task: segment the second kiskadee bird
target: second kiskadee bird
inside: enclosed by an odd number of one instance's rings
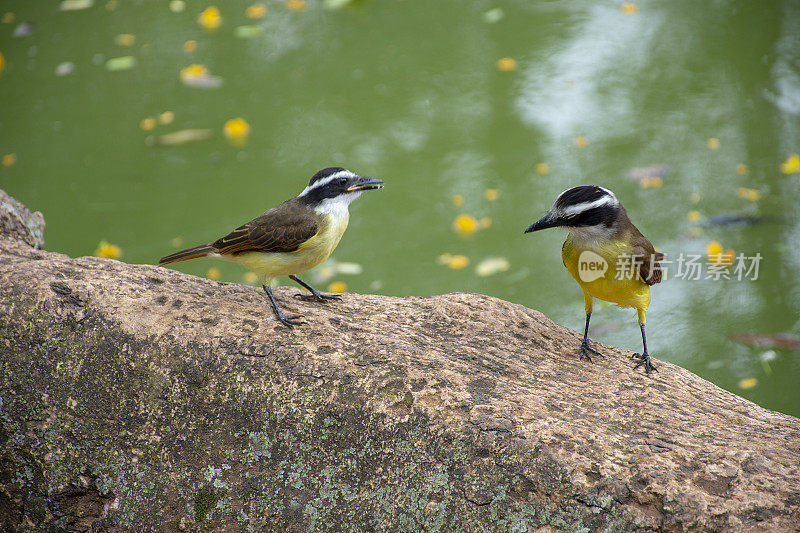
[[[321,302],[341,297],[321,293],[296,276],[326,260],[337,246],[349,222],[349,204],[367,190],[383,188],[383,180],[357,175],[341,167],[331,167],[319,171],[310,180],[308,186],[298,195],[269,210],[214,242],[174,253],[160,259],[159,266],[202,257],[210,257],[237,262],[261,276],[262,285],[279,320],[288,327],[303,323],[296,320],[304,315],[286,316],[279,308],[270,287],[271,280],[279,276],[287,276],[311,292],[306,298]]]
[[[661,281],[662,273],[659,261],[665,259],[631,222],[623,206],[610,190],[597,186],[579,186],[567,190],[560,194],[551,208],[542,218],[527,228],[525,233],[553,227],[562,227],[570,230],[562,249],[562,259],[566,268],[580,286],[584,294],[586,317],[584,335],[580,350],[580,357],[591,360],[589,353],[600,354],[588,345],[588,331],[594,298],[612,302],[623,308],[632,307],[636,309],[643,342],[643,353],[635,355],[640,359],[635,367],[643,366],[646,373],[658,369],[652,364],[647,347],[645,329],[645,316],[650,300],[650,286]]]

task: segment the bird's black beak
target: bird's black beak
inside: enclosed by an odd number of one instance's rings
[[[549,212],[540,219],[531,225],[526,229],[524,233],[529,233],[540,230],[559,226],[561,222],[551,213]]]
[[[352,183],[347,189],[347,192],[352,192],[383,188],[384,183],[382,180],[375,178],[361,176],[357,176]]]

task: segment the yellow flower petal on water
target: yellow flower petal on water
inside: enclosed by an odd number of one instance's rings
[[[107,258],[118,259],[122,253],[120,247],[103,240],[98,245],[93,255],[97,257],[103,258]]]
[[[197,47],[197,41],[193,40],[187,40],[183,45],[183,51],[187,53],[190,53],[195,51]]]
[[[628,2],[624,3],[620,6],[623,13],[629,15],[636,14],[638,11],[638,7],[635,3],[631,2]]]
[[[459,206],[463,205],[464,201],[464,197],[460,194],[456,194],[451,197],[451,201],[454,206]]]
[[[695,204],[699,202],[701,200],[701,196],[699,193],[695,192],[692,192],[690,196],[690,202]]]
[[[6,167],[10,167],[10,166],[14,165],[17,159],[16,154],[12,153],[8,153],[10,154],[5,154],[2,159],[2,165]]]
[[[750,378],[746,378],[739,381],[739,387],[742,389],[750,389],[756,386],[758,381],[757,378],[752,377]]]
[[[735,260],[735,253],[733,249],[728,249],[722,254],[721,254],[719,262],[724,265],[729,265],[729,266],[733,264]]]
[[[180,79],[185,80],[193,78],[197,78],[204,77],[209,75],[209,71],[204,65],[198,64],[192,64],[180,70]]]
[[[156,119],[155,119],[151,117],[147,117],[140,122],[140,128],[145,131],[149,131],[153,130],[156,126],[157,124]]]
[[[166,111],[158,115],[158,122],[163,125],[167,125],[173,122],[175,117],[174,113],[171,111]]]
[[[517,69],[517,62],[512,58],[508,57],[504,57],[497,60],[496,64],[496,68],[501,71],[506,72],[513,71]]]
[[[785,174],[792,174],[797,173],[800,169],[800,154],[792,154],[789,158],[781,164],[781,172]]]
[[[658,188],[662,187],[663,183],[662,177],[657,176],[652,177],[646,177],[642,178],[639,182],[641,187],[646,188]]]
[[[701,217],[701,216],[700,212],[696,210],[692,210],[687,213],[687,219],[691,222],[697,222]]]
[[[462,255],[454,255],[451,259],[447,266],[452,269],[462,269],[469,265],[469,260],[466,256]]]
[[[250,131],[250,125],[242,118],[237,118],[226,121],[223,129],[225,135],[233,145],[242,146],[246,141]]]
[[[495,201],[499,196],[499,191],[496,189],[488,189],[484,191],[484,197],[489,201]]]
[[[548,174],[550,169],[548,164],[543,162],[544,163],[538,163],[535,167],[535,169],[536,173],[541,175]]]
[[[444,253],[437,257],[437,263],[441,265],[447,265],[451,262],[452,258],[452,254],[446,253]]]
[[[482,229],[485,229],[490,228],[493,222],[491,218],[489,217],[484,217],[480,219],[480,225]]]
[[[718,256],[722,253],[723,249],[722,244],[717,241],[711,241],[707,246],[706,252],[709,257]]]
[[[214,267],[212,267],[207,271],[206,276],[208,278],[215,281],[220,279],[221,275],[221,274],[220,270]]]
[[[583,148],[587,146],[588,142],[587,138],[584,136],[579,136],[574,139],[574,144],[579,148]]]
[[[1,74],[3,70],[5,65],[5,60],[3,55],[0,51],[0,72]]]
[[[128,47],[134,45],[136,41],[135,35],[131,34],[118,34],[115,39],[115,43],[120,46],[124,46]]]
[[[288,0],[286,3],[288,9],[292,11],[300,11],[305,10],[307,6],[305,0]]]
[[[253,284],[257,283],[259,279],[258,275],[253,272],[246,272],[243,276],[243,280],[247,283]]]
[[[462,236],[469,236],[476,232],[478,225],[478,221],[474,216],[466,214],[460,214],[455,219],[453,223],[453,227],[456,232]]]
[[[247,18],[254,19],[258,19],[262,18],[266,16],[268,10],[266,5],[261,3],[257,3],[247,7],[245,13]]]
[[[15,19],[15,14],[12,12],[6,12],[2,17],[0,20],[3,23],[10,24],[8,23],[13,23]]]
[[[741,187],[737,188],[737,196],[742,199],[744,199],[755,202],[759,200],[761,196],[760,190]]]
[[[328,292],[335,293],[344,293],[347,289],[347,284],[342,281],[333,281],[328,286]]]
[[[716,150],[720,147],[720,143],[718,139],[714,138],[709,138],[707,141],[707,147],[711,150]]]
[[[210,6],[203,10],[198,17],[198,23],[205,29],[209,31],[213,31],[219,28],[222,23],[222,18],[219,9],[215,6]]]
[[[743,175],[747,173],[747,166],[743,164],[738,164],[736,167],[736,171],[739,175]]]

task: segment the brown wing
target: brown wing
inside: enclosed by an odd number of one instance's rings
[[[636,245],[633,250],[634,256],[640,263],[639,272],[643,280],[649,285],[653,285],[662,282],[662,271],[659,261],[663,260],[665,256],[664,253],[656,252],[650,243],[646,242],[648,246]]]
[[[297,250],[300,245],[315,235],[318,230],[318,225],[315,219],[307,208],[296,206],[289,200],[236,229],[226,236],[216,241],[213,245],[222,254],[235,254],[252,251],[259,252],[292,252]]]

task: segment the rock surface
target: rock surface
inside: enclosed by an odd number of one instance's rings
[[[44,218],[41,212],[32,213],[22,204],[2,190],[0,190],[0,235],[22,240],[34,248],[40,249],[44,248],[44,239],[43,235],[45,226]]]
[[[631,353],[607,346],[592,365],[577,359],[580,336],[526,307],[478,294],[452,294],[428,298],[344,294],[342,303],[316,304],[294,299],[297,288],[278,288],[275,294],[288,313],[305,313],[308,324],[290,330],[277,323],[260,288],[215,282],[161,268],[88,257],[75,259],[33,249],[23,242],[0,238],[0,518],[3,530],[198,531],[282,530],[287,531],[631,531],[776,531],[796,529],[800,521],[800,420],[761,408],[671,364],[658,361],[660,372],[648,377],[632,370]]]

